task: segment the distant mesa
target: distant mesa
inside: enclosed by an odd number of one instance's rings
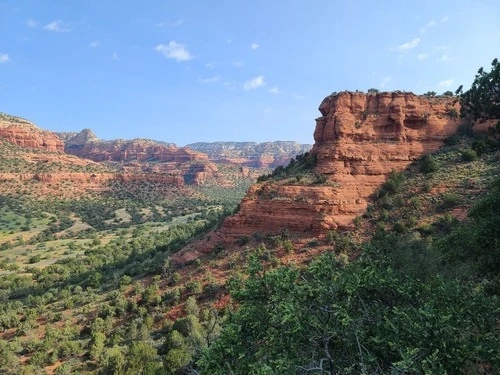
[[[301,144],[290,141],[277,141],[273,142],[265,142],[261,143],[253,142],[214,142],[210,143],[204,142],[200,142],[189,144],[185,147],[207,154],[210,161],[221,163],[226,163],[237,164],[248,167],[259,168],[273,168],[282,165],[286,165],[294,156],[310,151],[313,145],[307,144]]]
[[[41,129],[29,121],[19,117],[9,115],[4,113],[0,113],[0,138],[19,147],[34,149],[38,149],[50,152],[64,152],[64,144],[54,133],[47,131]]]
[[[107,141],[101,140],[89,129],[85,129],[78,133],[58,133],[59,138],[65,142],[65,151],[70,154],[98,162],[108,161],[113,162],[129,162],[133,161],[144,162],[179,162],[208,161],[208,157],[201,153],[195,152],[187,148],[179,148],[175,144],[162,142],[146,139],[140,139],[126,140],[120,139]]]

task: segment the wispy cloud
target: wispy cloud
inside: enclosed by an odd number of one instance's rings
[[[221,77],[219,76],[212,76],[214,77],[205,78],[201,78],[199,79],[201,83],[215,83],[219,82]]]
[[[421,53],[417,55],[417,59],[420,61],[422,61],[428,58],[429,56],[429,54],[427,53]]]
[[[182,19],[176,19],[178,20],[170,21],[166,21],[160,22],[155,25],[157,27],[176,27],[181,26],[184,22],[184,20]]]
[[[250,47],[252,50],[255,50],[259,48],[259,45],[258,44],[254,42],[254,43],[251,44]]]
[[[447,79],[449,80],[444,80],[440,82],[439,83],[439,87],[446,88],[450,87],[452,84],[454,80],[452,79]]]
[[[154,50],[161,54],[170,59],[174,59],[179,62],[187,61],[192,59],[192,56],[185,46],[174,41],[170,41],[167,45],[163,44],[160,44],[155,47]]]
[[[419,29],[421,35],[422,33],[422,35],[426,33],[428,29],[436,25],[438,23],[434,20],[431,20],[424,26]]]
[[[57,32],[70,32],[71,30],[68,25],[64,24],[61,20],[56,20],[44,26],[44,29],[48,31]]]
[[[8,54],[4,54],[0,53],[0,63],[5,63],[10,62],[10,59]]]
[[[450,60],[450,58],[447,54],[444,54],[440,57],[439,61],[445,62]]]
[[[35,28],[38,27],[39,23],[40,22],[36,22],[38,21],[32,19],[28,19],[26,22],[26,25],[31,28]]]
[[[215,68],[216,64],[215,62],[210,62],[206,64],[205,63],[205,67],[209,69],[211,69]]]
[[[420,41],[420,38],[417,37],[408,42],[402,44],[397,47],[391,49],[391,50],[398,51],[406,51],[414,48],[417,47]]]
[[[256,89],[261,87],[265,87],[267,83],[265,81],[265,77],[261,75],[259,76],[258,76],[246,81],[243,86],[243,87],[245,90],[249,90]]]
[[[383,89],[384,88],[386,87],[387,83],[389,83],[392,78],[391,76],[387,76],[383,77],[381,81],[380,81],[378,86]]]
[[[448,21],[448,16],[443,16],[438,22],[435,20],[434,19],[430,21],[424,26],[419,29],[421,35],[425,34],[429,29],[437,25],[439,24],[437,23],[444,23]]]
[[[268,90],[269,92],[269,93],[273,94],[277,94],[279,91],[278,87],[276,86],[274,86]]]
[[[267,107],[264,109],[264,113],[267,114],[271,112],[272,112],[272,108],[271,107]]]
[[[89,46],[89,47],[94,48],[96,48],[100,46],[100,42],[98,41],[94,41],[90,43]]]
[[[223,83],[224,86],[231,90],[235,90],[237,88],[237,84],[236,81],[228,81]]]
[[[290,95],[293,97],[291,98],[298,99],[303,99],[304,97],[304,95],[293,93],[295,94]]]
[[[239,68],[243,66],[244,66],[244,62],[242,61],[236,61],[232,63],[232,65]]]

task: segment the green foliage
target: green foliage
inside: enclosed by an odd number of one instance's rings
[[[431,154],[427,154],[420,159],[419,164],[420,171],[424,173],[430,173],[435,172],[439,169],[439,165],[435,159]]]
[[[460,96],[461,110],[461,117],[474,120],[481,119],[496,119],[500,118],[500,63],[496,57],[491,64],[491,71],[487,72],[481,67],[475,77],[470,89]]]
[[[463,151],[462,150],[461,157],[462,155],[462,160],[468,162],[477,160],[478,156],[476,152],[472,149],[467,149]]]
[[[446,111],[447,116],[452,119],[456,119],[459,118],[460,115],[458,111],[454,108],[451,108]]]
[[[472,289],[439,279],[434,279],[432,285],[398,273],[381,265],[376,267],[364,262],[341,267],[334,256],[326,254],[303,271],[290,267],[283,267],[270,272],[262,272],[256,267],[245,282],[232,285],[232,295],[241,307],[231,315],[219,339],[206,350],[199,364],[203,373],[217,374],[234,373],[285,373],[311,371],[348,374],[405,372],[420,373],[459,373],[473,364],[485,361],[494,366],[499,362],[491,356],[497,349],[494,331],[496,301]]]
[[[480,280],[490,293],[499,294],[500,290],[500,210],[500,181],[497,177],[492,186],[492,191],[486,196],[477,202],[470,212],[468,220],[455,226],[449,234],[439,239],[437,247],[444,255],[446,263],[451,264],[460,278]]]
[[[316,155],[311,155],[307,152],[301,155],[297,155],[295,159],[291,159],[290,163],[286,167],[280,166],[276,167],[272,173],[268,175],[260,176],[257,180],[257,182],[263,182],[271,179],[275,180],[279,180],[291,177],[299,177],[297,180],[299,181],[301,177],[305,174],[309,173],[313,170],[317,163],[317,159]]]
[[[378,190],[377,195],[378,197],[382,197],[394,194],[398,192],[403,185],[406,180],[406,178],[403,172],[392,171],[389,175],[386,181],[382,187]]]

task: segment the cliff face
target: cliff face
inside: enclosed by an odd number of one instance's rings
[[[179,148],[171,144],[164,144],[155,141],[144,139],[103,141],[98,139],[89,129],[85,129],[80,132],[72,136],[72,134],[63,133],[59,136],[65,140],[65,151],[70,154],[98,162],[106,161],[121,162],[133,161],[144,162],[179,162],[208,161],[208,157],[201,153],[193,151],[187,148]]]
[[[239,212],[226,220],[221,230],[222,237],[228,240],[258,232],[275,232],[284,228],[297,232],[321,233],[328,229],[353,227],[353,218],[364,212],[371,196],[392,170],[400,171],[423,154],[436,150],[443,144],[443,140],[456,132],[459,122],[455,115],[460,109],[451,97],[429,98],[408,93],[391,93],[369,94],[344,92],[337,95],[325,98],[319,108],[322,115],[316,121],[315,142],[311,153],[317,157],[315,172],[325,175],[326,183],[306,186],[294,181],[278,182],[266,182],[252,186],[241,203]]]
[[[0,138],[19,147],[35,149],[39,149],[51,152],[64,152],[64,144],[60,139],[51,132],[42,130],[29,121],[21,118],[0,113]]]
[[[171,177],[164,177],[166,182],[170,181],[176,185],[189,184],[201,184],[209,176],[216,174],[218,168],[208,161],[208,156],[185,147],[181,149],[173,144],[144,139],[102,141],[98,139],[90,129],[85,129],[78,133],[59,133],[58,135],[65,143],[65,149],[66,153],[97,162],[107,162],[113,164],[118,168],[129,175],[136,174],[145,180],[154,178],[149,175],[167,175]]]
[[[282,165],[287,165],[290,159],[298,155],[310,151],[312,145],[298,143],[287,141],[278,141],[274,142],[265,142],[261,143],[251,142],[216,142],[210,143],[200,142],[187,145],[188,148],[207,154],[210,160],[214,162],[236,164],[248,167],[259,168],[273,168]]]

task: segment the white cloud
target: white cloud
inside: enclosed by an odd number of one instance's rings
[[[439,83],[439,87],[446,88],[450,87],[452,84],[454,80],[452,79],[447,79],[449,80],[444,80],[440,82]]]
[[[44,29],[48,31],[59,32],[69,32],[72,30],[60,20],[56,20],[44,26]]]
[[[429,54],[427,53],[421,53],[417,55],[417,59],[420,61],[427,59],[429,56]]]
[[[118,53],[114,52],[112,55],[112,59],[114,60],[118,60],[119,58],[119,57]]]
[[[273,94],[277,94],[279,91],[277,87],[278,86],[274,86],[268,90],[269,92],[269,93]]]
[[[255,50],[259,48],[259,45],[258,44],[254,42],[254,43],[251,44],[250,47],[252,50]]]
[[[40,23],[32,19],[29,19],[26,21],[26,25],[31,28],[36,28],[39,24]]]
[[[200,78],[200,82],[205,83],[214,83],[219,82],[221,77],[219,76],[212,76],[214,77],[204,78]]]
[[[420,28],[420,34],[425,34],[429,28],[430,28],[436,25],[438,23],[434,20],[432,20],[429,22],[424,26]]]
[[[155,25],[157,27],[176,27],[181,26],[184,22],[184,20],[182,19],[178,19],[174,21],[167,21],[161,22]]]
[[[449,16],[445,16],[439,21],[442,23],[443,23],[447,22],[449,18],[447,17]]]
[[[265,87],[267,83],[265,81],[265,77],[261,75],[246,81],[243,86],[245,90],[249,90],[256,89],[261,87]]]
[[[390,76],[385,76],[380,82],[378,86],[383,89],[383,87],[384,89],[389,81],[390,83],[390,81],[392,77]]]
[[[89,46],[89,47],[94,48],[96,48],[100,46],[100,42],[98,41],[94,41],[90,43]]]
[[[244,64],[244,62],[240,61],[235,61],[237,62],[233,62],[232,65],[239,68],[243,66]]]
[[[265,114],[272,112],[272,108],[271,107],[267,107],[264,109],[264,113],[267,113]]]
[[[230,81],[228,82],[224,82],[223,85],[229,89],[231,90],[235,90],[237,87],[237,83],[234,81]]]
[[[205,63],[205,67],[209,69],[213,69],[216,65],[216,63],[214,62],[210,62],[206,64]]]
[[[445,62],[445,61],[449,61],[450,59],[450,58],[447,54],[443,54],[439,60]]]
[[[292,98],[297,99],[303,99],[304,97],[304,95],[298,94],[292,94],[292,96],[291,94]]]
[[[0,63],[6,63],[10,61],[9,55],[7,54],[1,54],[0,52]]]
[[[412,40],[397,47],[392,49],[393,50],[400,51],[404,51],[412,49],[418,46],[419,42],[420,42],[420,38],[417,37]]]
[[[154,50],[162,54],[167,58],[174,59],[179,62],[191,60],[192,56],[185,46],[174,41],[169,41],[168,45],[162,44],[157,45]]]

